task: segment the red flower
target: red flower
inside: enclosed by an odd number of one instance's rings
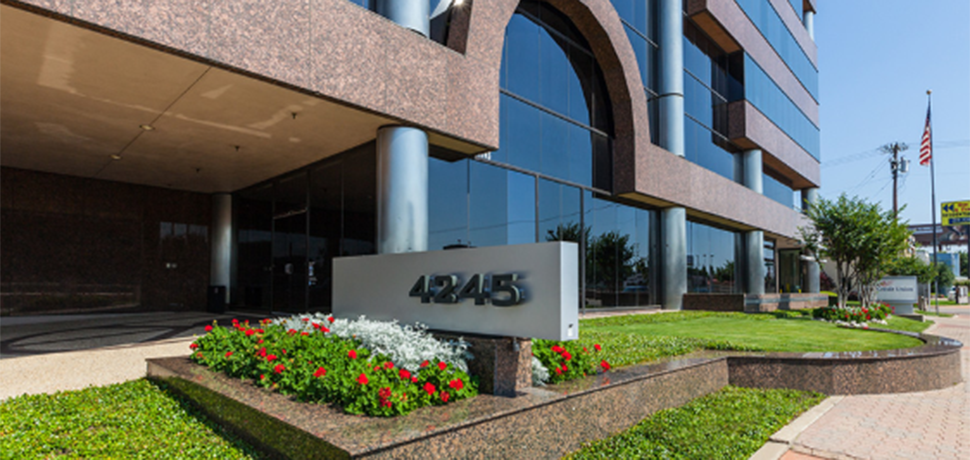
[[[551,348],[551,350],[557,353],[561,353],[565,350],[563,348],[557,345],[553,345]]]
[[[227,351],[225,355],[226,358],[228,358],[234,353],[231,351]]]
[[[285,349],[282,349],[281,352],[282,354],[286,354],[287,353]]]
[[[427,359],[420,364],[421,369],[422,368],[427,367],[429,365],[429,361]]]
[[[266,356],[267,363],[268,362],[270,362],[278,358],[276,355],[270,354]]]
[[[263,343],[263,339],[259,339],[257,343],[257,344],[261,344]]]
[[[402,380],[407,380],[411,378],[411,376],[410,372],[404,369],[399,370],[399,375]]]
[[[440,370],[444,371],[447,367],[447,364],[444,362],[438,362],[438,366]]]
[[[564,351],[562,354],[563,357],[567,360],[571,360],[572,356],[568,351]]]
[[[297,333],[298,332],[294,329],[289,329],[288,332],[288,334],[293,335]]]
[[[235,318],[234,318],[230,321],[234,324],[238,324],[238,320]]]
[[[309,322],[309,318],[304,318],[306,317],[302,318],[302,321],[305,322]]]
[[[583,347],[583,351],[584,353],[588,353],[588,351],[586,347]]]
[[[203,358],[203,353],[201,352],[197,352],[196,355],[199,358]]]
[[[326,375],[327,371],[325,368],[321,367],[319,367],[317,371],[313,374],[315,378],[316,377],[322,377]]]
[[[447,393],[447,391],[442,390],[440,393],[440,397],[443,402],[447,402],[449,398],[449,393]]]
[[[301,335],[303,336],[307,336],[310,334],[307,332],[301,332]]]
[[[568,372],[568,368],[566,364],[564,362],[562,365],[562,369],[564,372]]]
[[[214,328],[210,325],[208,325],[204,328],[206,332],[211,332],[213,329]]]
[[[417,377],[412,376],[411,379],[412,383],[417,383],[418,381]]]
[[[265,333],[264,329],[260,328],[255,330],[256,332],[261,334]]]
[[[251,329],[247,329],[245,332],[246,337],[247,336],[251,336],[255,334],[255,331]]]
[[[604,370],[608,370],[610,369],[610,365],[607,361],[603,360],[600,364]]]
[[[379,366],[375,366],[374,369],[374,371],[378,371],[382,368]]]
[[[330,331],[331,330],[326,327],[321,327],[321,331],[325,333],[329,333]]]
[[[558,367],[555,370],[555,371],[557,375],[561,375],[562,373],[562,369]]]
[[[384,364],[384,368],[387,369],[392,369],[394,368],[394,364],[391,362],[385,362]]]
[[[190,344],[190,349],[194,349],[198,348],[198,344],[197,344],[193,342],[193,343]]]
[[[319,329],[320,328],[320,324],[318,323],[312,323],[312,327],[315,329]]]
[[[265,379],[265,375],[263,374],[260,375],[260,380],[261,380]]]
[[[284,365],[283,364],[279,364],[274,367],[274,371],[277,373],[281,373],[286,369]]]
[[[449,381],[449,385],[452,389],[459,390],[463,389],[463,381],[459,379],[457,379],[450,382]]]
[[[383,400],[391,397],[391,390],[389,387],[385,387],[378,390],[378,394],[379,398]]]
[[[361,385],[366,385],[369,381],[367,377],[364,373],[361,373],[359,377],[355,380]]]
[[[348,356],[352,359],[356,359],[357,357],[357,353],[355,350],[351,350],[348,352]]]
[[[596,351],[600,351],[601,349],[601,348],[600,344],[594,344],[594,347]]]
[[[327,318],[330,323],[333,323],[335,321],[333,317],[332,316]]]
[[[432,395],[437,391],[435,386],[429,382],[426,382],[423,388],[429,395]]]

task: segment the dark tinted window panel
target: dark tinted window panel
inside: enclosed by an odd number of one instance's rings
[[[818,72],[774,8],[768,0],[735,0],[748,17],[755,25],[796,77],[813,97],[818,101]]]

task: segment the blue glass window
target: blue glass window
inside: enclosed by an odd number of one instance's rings
[[[795,207],[796,200],[795,197],[795,191],[790,187],[767,173],[763,173],[763,194],[768,197],[788,207]]]
[[[774,8],[768,0],[735,0],[744,12],[811,95],[818,101],[818,72]],[[795,11],[801,11],[800,7]]]
[[[688,279],[688,292],[703,293],[716,293],[720,294],[741,292],[737,282],[738,276],[738,268],[736,262],[736,247],[739,236],[736,232],[721,229],[696,222],[687,221]]]
[[[819,154],[820,149],[819,130],[807,117],[747,54],[744,58],[745,72],[745,98],[799,145],[816,159],[820,159]]]

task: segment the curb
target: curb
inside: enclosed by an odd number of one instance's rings
[[[789,450],[829,458],[838,458],[838,455],[826,452],[804,451],[794,448],[794,442],[800,434],[819,419],[826,413],[845,398],[845,396],[830,396],[770,436],[767,443],[750,457],[750,460],[777,460]]]

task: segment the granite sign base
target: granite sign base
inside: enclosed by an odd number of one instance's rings
[[[637,366],[547,387],[531,387],[512,398],[484,394],[443,406],[422,408],[402,417],[384,418],[349,415],[332,406],[298,402],[286,396],[257,387],[247,381],[231,378],[180,357],[148,360],[148,376],[183,396],[212,419],[272,458],[380,458],[384,459],[419,458],[505,458],[556,459],[579,448],[585,442],[601,439],[620,432],[659,410],[682,405],[693,399],[715,391],[728,384],[728,368],[726,359],[689,359],[653,365]]]

